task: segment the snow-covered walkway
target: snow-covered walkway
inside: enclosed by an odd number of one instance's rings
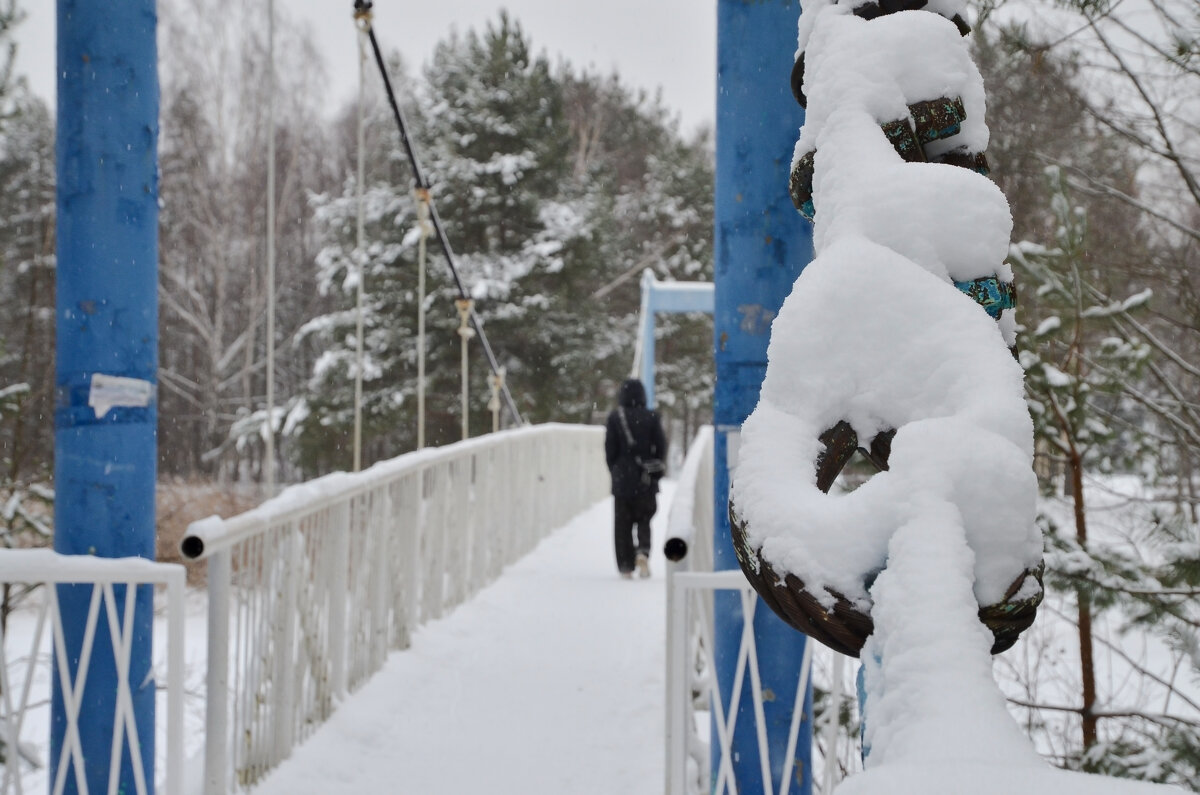
[[[666,482],[654,524],[651,579],[622,581],[616,573],[611,540],[612,498],[598,504],[549,537],[490,586],[446,618],[424,625],[408,650],[393,653],[382,671],[338,707],[332,718],[255,791],[261,795],[332,795],[369,792],[414,795],[587,793],[632,795],[663,792],[665,593],[661,548],[673,483]]]

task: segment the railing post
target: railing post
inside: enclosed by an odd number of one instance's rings
[[[448,612],[454,609],[460,602],[460,593],[463,586],[462,573],[462,552],[463,544],[461,520],[460,478],[461,474],[460,460],[446,462],[444,466],[446,482],[444,518],[442,522],[444,543],[443,554],[443,580],[445,587],[442,603],[444,609]]]
[[[272,713],[274,718],[274,765],[289,757],[293,743],[295,723],[295,703],[294,680],[295,663],[293,651],[295,647],[295,612],[297,607],[298,573],[301,569],[302,539],[298,529],[290,523],[282,535],[282,563],[276,607],[273,611],[275,644],[275,665],[273,687],[275,695]]]
[[[330,543],[332,573],[330,579],[328,612],[330,623],[331,669],[332,689],[335,700],[343,698],[347,691],[347,629],[348,619],[346,602],[349,597],[348,577],[350,534],[350,504],[348,500],[342,500],[333,513],[334,521]]]
[[[487,512],[487,533],[488,557],[487,578],[489,582],[497,578],[503,568],[507,544],[505,538],[508,526],[508,512],[502,500],[501,486],[497,472],[503,468],[497,463],[505,458],[505,448],[496,445],[489,452],[484,470],[480,475],[483,480],[482,487],[486,496]]]
[[[186,573],[180,568],[168,581],[168,628],[167,737],[167,774],[165,783],[167,795],[183,795],[183,773],[184,747],[183,738],[184,716],[185,616],[185,593]]]
[[[689,674],[685,664],[688,641],[688,601],[686,593],[680,594],[675,578],[676,570],[685,570],[686,564],[667,562],[667,608],[666,685],[666,745],[667,751],[665,792],[669,795],[684,795],[686,790],[687,752],[688,739],[684,719],[687,713],[685,700],[690,698],[688,691]]]
[[[406,648],[410,645],[413,628],[419,624],[418,582],[420,574],[419,557],[419,547],[420,515],[422,511],[422,477],[419,472],[415,475],[409,475],[401,485],[402,491],[400,506],[393,512],[393,516],[401,516],[402,537],[399,553],[400,565],[398,574],[401,579],[398,601],[401,614],[395,641],[398,648]]]
[[[206,700],[205,795],[225,795],[228,791],[229,758],[228,710],[229,616],[232,566],[230,551],[224,549],[208,558],[208,631]]]
[[[374,558],[372,562],[370,602],[369,607],[372,637],[370,645],[372,664],[372,669],[376,670],[383,665],[390,648],[388,641],[388,595],[390,584],[388,573],[389,537],[382,519],[385,514],[384,507],[378,504],[380,497],[379,491],[371,492],[368,513],[368,532],[374,539]]]
[[[424,513],[424,524],[422,531],[427,543],[426,550],[430,558],[425,569],[425,578],[422,584],[422,590],[430,595],[426,602],[433,608],[425,617],[437,619],[444,615],[445,601],[446,535],[445,525],[449,487],[448,482],[449,478],[446,463],[439,463],[427,469],[434,479],[432,492]]]

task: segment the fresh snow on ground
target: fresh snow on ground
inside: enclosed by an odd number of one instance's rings
[[[654,525],[651,579],[626,581],[617,576],[613,554],[611,498],[598,504],[546,539],[493,584],[444,619],[426,624],[415,634],[411,648],[392,655],[383,669],[338,707],[331,719],[256,790],[256,795],[328,795],[373,792],[455,795],[468,792],[582,795],[662,793],[664,777],[664,708],[665,590],[661,549],[672,483],[665,483]]]

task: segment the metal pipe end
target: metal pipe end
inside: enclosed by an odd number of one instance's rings
[[[688,548],[688,544],[683,538],[675,537],[671,537],[665,542],[663,550],[666,558],[672,562],[678,562],[687,556]]]
[[[205,546],[202,538],[196,535],[186,535],[180,543],[180,551],[184,558],[191,560],[195,560],[199,558],[203,555]]]

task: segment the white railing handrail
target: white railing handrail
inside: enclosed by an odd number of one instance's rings
[[[142,557],[104,558],[88,555],[64,555],[49,549],[0,549],[0,583],[47,584],[129,583],[169,585],[180,577],[186,577],[185,569],[177,564],[159,563]]]
[[[533,437],[564,431],[598,434],[602,429],[586,426],[561,423],[544,423],[477,437],[440,447],[425,448],[379,462],[358,473],[335,472],[285,488],[280,494],[247,511],[230,518],[211,516],[190,523],[179,550],[188,560],[201,560],[220,550],[229,548],[248,539],[269,525],[294,521],[323,507],[331,500],[349,500],[362,495],[384,483],[414,470],[435,465],[506,443],[515,436]]]
[[[672,795],[690,792],[702,776],[698,769],[708,765],[708,747],[698,738],[694,725],[694,709],[690,695],[695,683],[691,663],[696,657],[697,626],[712,626],[712,594],[700,598],[699,614],[690,623],[686,619],[690,599],[676,588],[677,575],[690,571],[708,572],[710,576],[726,576],[734,572],[712,573],[713,504],[713,426],[703,426],[693,439],[678,478],[668,517],[665,543],[668,632],[666,642],[665,745],[666,749],[665,792]],[[696,777],[688,774],[689,761],[696,769]],[[672,632],[677,625],[683,628]]]
[[[214,795],[254,785],[331,714],[338,700],[381,668],[389,651],[406,647],[415,627],[460,605],[553,530],[606,496],[610,484],[603,456],[603,427],[548,424],[520,428],[400,456],[355,474],[337,473],[291,488],[257,508],[230,519],[211,517],[191,525],[181,547],[187,557],[207,560],[209,590],[205,792]]]
[[[184,724],[185,598],[186,573],[184,567],[135,557],[114,559],[83,555],[65,555],[46,549],[18,550],[0,549],[0,584],[40,585],[46,590],[33,636],[34,647],[25,659],[25,678],[21,687],[14,687],[6,645],[4,633],[0,630],[0,675],[4,685],[0,700],[0,738],[14,749],[5,767],[0,792],[24,792],[20,779],[20,731],[29,707],[35,665],[46,664],[77,706],[87,688],[86,666],[81,666],[72,682],[62,643],[64,631],[55,585],[92,585],[92,603],[84,633],[85,639],[103,631],[111,632],[113,653],[126,655],[116,661],[118,674],[129,671],[131,644],[118,642],[129,637],[133,598],[139,586],[165,585],[167,591],[168,627],[166,670],[166,754],[162,781],[164,795],[183,795]],[[78,744],[79,708],[65,710],[67,740],[60,751],[59,774],[51,791],[62,792],[71,773],[81,775],[83,750]],[[122,737],[126,746],[139,743],[130,719],[118,707],[114,714],[114,738]],[[54,639],[52,659],[42,659],[38,649],[48,619]],[[134,784],[138,792],[147,794],[152,785],[139,779]],[[118,606],[117,585],[125,585],[125,605]],[[119,680],[118,693],[141,685]],[[86,790],[86,782],[76,781],[76,786]],[[123,610],[124,620],[116,618]],[[103,602],[107,610],[98,609]]]
[[[694,570],[712,570],[711,540],[712,536],[712,483],[713,429],[711,425],[706,425],[697,430],[677,479],[677,485],[668,516],[666,540],[663,549],[669,560],[679,564],[688,554],[694,558],[686,568]],[[695,555],[701,555],[700,561],[695,560]],[[698,541],[702,544],[697,548]]]

